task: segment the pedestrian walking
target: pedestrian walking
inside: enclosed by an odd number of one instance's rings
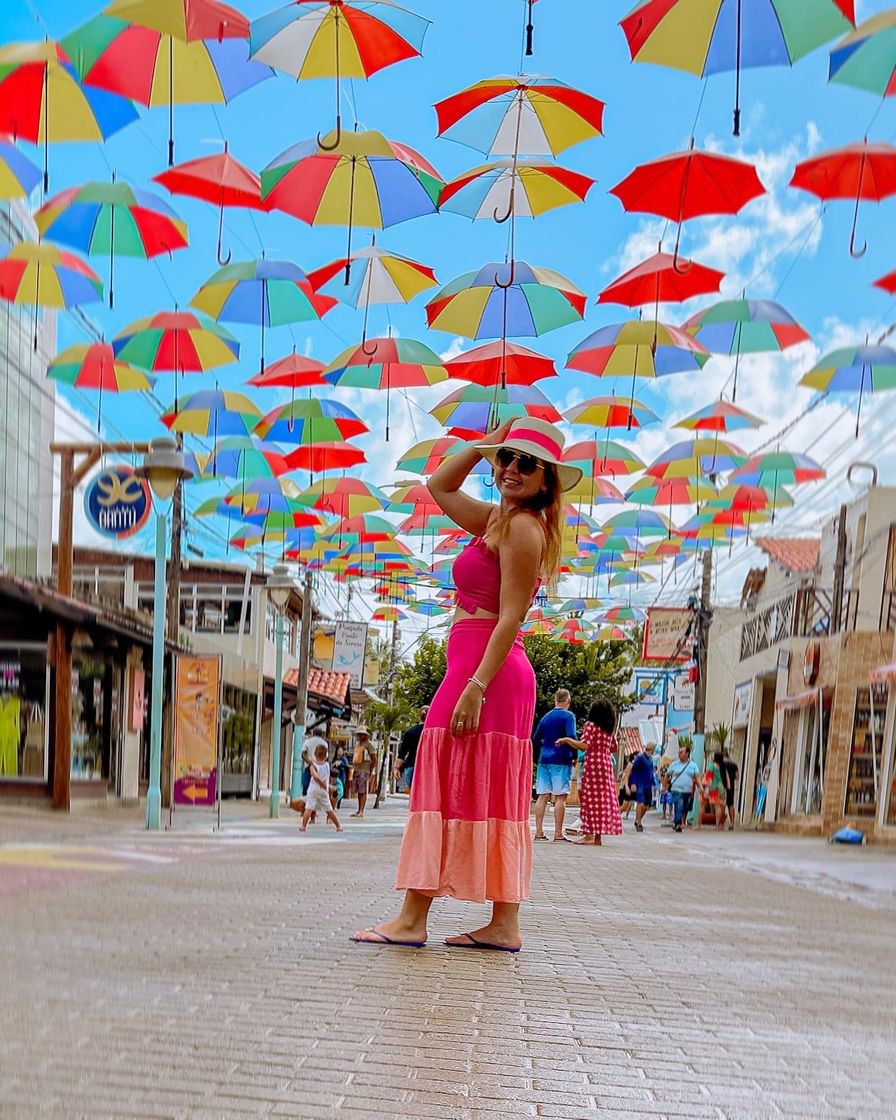
[[[639,750],[632,758],[627,767],[624,779],[631,793],[636,806],[635,815],[635,830],[643,833],[643,820],[644,816],[653,803],[654,772],[652,759],[645,751]]]
[[[726,811],[726,791],[723,765],[723,758],[721,752],[715,752],[711,760],[707,765],[699,787],[700,808],[696,825],[697,829],[702,828],[702,819],[707,806],[711,809],[714,816],[716,829],[721,830],[724,826]]]
[[[330,784],[330,765],[328,761],[328,747],[325,742],[316,746],[310,767],[310,780],[299,832],[306,832],[309,821],[316,812],[324,813],[327,820],[334,824],[337,832],[342,832],[343,828],[331,804],[329,788]]]
[[[531,872],[532,842],[529,821],[531,798],[531,735],[535,701],[535,676],[523,646],[520,627],[542,580],[553,581],[558,568],[562,534],[562,491],[575,485],[583,472],[560,461],[565,436],[554,425],[528,416],[503,424],[480,443],[447,458],[427,483],[437,505],[474,538],[455,560],[456,610],[448,641],[446,673],[431,704],[417,754],[408,821],[399,856],[396,887],[406,891],[399,917],[355,934],[355,940],[373,943],[422,945],[426,941],[428,915],[433,898],[443,896],[492,904],[491,918],[481,928],[445,939],[448,945],[467,949],[518,952],[522,943],[519,921],[519,904],[528,897]],[[499,506],[463,494],[463,482],[483,456],[493,467]]]
[[[377,754],[370,739],[369,731],[365,725],[361,725],[356,728],[356,743],[352,761],[353,782],[354,792],[358,800],[358,809],[351,816],[355,818],[363,818],[370,785],[371,777],[377,762]]]
[[[344,747],[341,743],[336,746],[331,766],[331,775],[335,775],[336,780],[338,781],[340,790],[338,800],[334,802],[334,807],[338,809],[341,805],[342,798],[348,785],[348,777],[350,768],[350,764]]]
[[[700,775],[699,767],[691,760],[691,748],[687,746],[679,746],[678,760],[670,764],[667,769],[673,805],[673,827],[676,832],[682,832],[682,822],[691,811],[694,793],[697,787]]]
[[[569,746],[560,744],[559,739],[573,737],[576,731],[575,717],[569,710],[571,695],[567,689],[561,688],[555,692],[555,706],[540,721],[533,735],[533,747],[539,752],[536,776],[535,840],[544,841],[548,839],[544,832],[544,819],[549,798],[553,794],[554,802],[554,841],[572,842],[564,833],[565,808],[570,789],[573,763],[577,754]]]
[[[327,741],[320,735],[313,734],[304,737],[301,754],[303,764],[302,783],[302,794],[303,798],[307,795],[311,778],[311,766],[317,747],[321,745],[328,747]]]
[[[418,721],[404,732],[398,750],[398,757],[394,775],[397,788],[402,791],[410,792],[412,784],[417,752],[429,706],[420,707],[418,715]]]
[[[570,738],[558,741],[576,749],[585,749],[585,759],[579,792],[581,825],[583,836],[579,843],[601,846],[603,835],[621,835],[622,824],[617,795],[614,759],[618,746],[615,734],[617,715],[614,706],[607,700],[597,700],[591,706],[580,741]]]
[[[725,801],[728,820],[728,830],[734,830],[736,814],[736,784],[739,777],[739,769],[736,763],[731,759],[728,750],[722,751],[723,759],[723,775],[725,782]]]

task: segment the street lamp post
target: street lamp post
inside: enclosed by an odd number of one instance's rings
[[[275,637],[275,669],[272,734],[272,773],[269,817],[273,819],[280,818],[280,784],[279,780],[282,710],[283,612],[295,587],[285,565],[279,564],[274,566],[266,584],[269,597],[277,609]]]
[[[312,573],[306,567],[302,603],[302,614],[299,653],[299,662],[294,726],[292,770],[290,790],[290,800],[296,800],[301,794],[303,767],[302,755],[304,747],[305,725],[305,716],[307,707],[309,670],[312,632]]]
[[[149,780],[147,795],[145,826],[147,830],[160,830],[161,806],[162,714],[166,604],[165,599],[165,583],[167,512],[159,503],[170,500],[180,480],[190,475],[174,440],[158,439],[151,442],[149,451],[144,455],[143,465],[136,473],[148,480],[154,496],[156,532],[155,543],[154,598],[154,624],[153,629]]]

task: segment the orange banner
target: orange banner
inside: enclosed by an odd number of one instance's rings
[[[216,800],[218,775],[217,770],[220,714],[221,659],[217,656],[180,655],[176,660],[175,682],[174,799],[176,804],[214,805]]]

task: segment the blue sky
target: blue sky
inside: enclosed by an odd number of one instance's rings
[[[755,161],[770,193],[734,218],[694,221],[686,226],[682,251],[729,274],[722,293],[779,299],[813,336],[813,343],[783,356],[762,356],[743,365],[737,401],[775,422],[741,443],[749,448],[770,438],[777,427],[800,414],[812,397],[794,384],[820,351],[881,330],[894,320],[894,302],[869,284],[896,266],[896,200],[861,207],[860,232],[870,249],[859,261],[848,256],[851,204],[833,203],[821,214],[813,197],[785,188],[795,163],[815,152],[861,139],[880,104],[869,94],[826,82],[828,51],[824,47],[791,69],[751,70],[742,77],[743,136],[731,137],[732,74],[707,81],[695,133],[697,144]],[[531,263],[558,269],[589,294],[587,321],[524,342],[562,362],[571,348],[599,325],[630,318],[627,308],[594,307],[594,297],[614,276],[654,250],[663,223],[625,212],[607,192],[638,163],[686,146],[705,84],[691,75],[647,65],[632,65],[618,21],[631,7],[627,0],[540,0],[536,7],[535,57],[524,61],[524,71],[557,77],[606,101],[605,136],[564,152],[561,162],[598,180],[587,201],[517,225],[517,255]],[[447,179],[483,161],[481,154],[436,136],[434,102],[482,78],[519,69],[524,4],[519,0],[414,0],[412,7],[432,20],[422,58],[384,70],[368,82],[345,85],[344,118],[381,131],[420,150]],[[223,107],[179,107],[176,112],[176,161],[209,155],[220,147],[219,120],[234,156],[258,170],[285,148],[331,124],[334,98],[332,81],[296,82],[280,74]],[[136,317],[187,302],[215,269],[216,210],[152,186],[189,223],[190,248],[158,264],[116,260],[116,306],[86,309],[108,338]],[[51,194],[79,182],[116,174],[143,186],[166,166],[167,112],[144,112],[141,121],[99,146],[74,145],[51,148]],[[394,227],[378,235],[378,243],[432,265],[442,283],[506,254],[508,228],[444,213]],[[228,211],[224,238],[236,261],[260,254],[259,233],[269,257],[289,259],[310,270],[343,253],[345,230],[309,227],[286,216]],[[440,433],[425,412],[457,382],[394,406],[392,443],[382,443],[384,403],[379,394],[332,393],[363,413],[373,431],[360,441],[371,461],[367,476],[380,484],[393,480],[396,455],[416,440]],[[99,11],[84,0],[6,0],[0,19],[3,40],[39,39],[43,32],[31,12],[37,9],[50,36],[60,37]],[[340,306],[319,323],[277,328],[267,336],[269,361],[296,346],[327,361],[360,336],[360,314]],[[668,421],[714,399],[730,375],[730,363],[715,357],[702,373],[639,386],[639,395]],[[867,435],[831,463],[832,484],[808,492],[788,520],[797,528],[817,525],[819,515],[837,502],[845,461],[882,454],[883,482],[894,480],[875,409],[868,408]],[[852,424],[841,403],[822,405],[798,423],[784,444],[825,459],[845,440]],[[147,438],[165,433],[148,404],[130,399],[104,402],[108,436]],[[449,335],[426,331],[422,300],[389,311],[395,329],[445,352],[462,346]],[[540,386],[561,406],[610,390],[610,383],[568,372]],[[243,360],[217,375],[222,387],[236,388],[258,368],[258,331],[227,324],[243,341]],[[666,428],[649,430],[635,444],[648,459],[681,435]],[[870,131],[872,139],[892,141],[896,132],[896,105],[883,104]],[[194,541],[207,555],[223,549],[220,525],[196,528]],[[719,566],[720,590],[738,591],[737,553]],[[698,304],[662,306],[659,317],[677,324]],[[61,318],[59,346],[84,339],[75,322]],[[271,0],[247,0],[241,6],[251,19],[275,6]],[[68,398],[76,408],[92,416],[95,402],[79,393]],[[883,0],[859,2],[860,19],[887,7]],[[166,405],[174,396],[169,377],[161,377],[156,392]],[[371,330],[385,328],[386,310],[372,309]],[[180,392],[209,386],[213,377],[189,379]],[[265,410],[278,402],[270,391],[257,399]],[[98,258],[93,263],[105,280],[108,262]],[[211,493],[194,489],[193,506]]]

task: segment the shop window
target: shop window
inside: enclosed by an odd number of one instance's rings
[[[820,709],[821,713],[820,734],[819,733],[819,708],[817,703],[805,709],[803,717],[806,721],[805,736],[803,747],[795,810],[797,814],[815,815],[821,812],[821,805],[824,777],[827,761],[827,751],[831,706],[830,696],[826,695]]]
[[[223,687],[222,728],[223,792],[251,792],[255,739],[257,699],[255,695],[226,682]]]
[[[46,649],[45,645],[17,646],[0,643],[0,779],[47,780],[47,727],[46,718],[49,688]]]
[[[875,817],[878,799],[878,788],[882,781],[883,737],[888,696],[887,685],[876,685],[871,688],[857,688],[845,805],[845,815],[852,817]]]

